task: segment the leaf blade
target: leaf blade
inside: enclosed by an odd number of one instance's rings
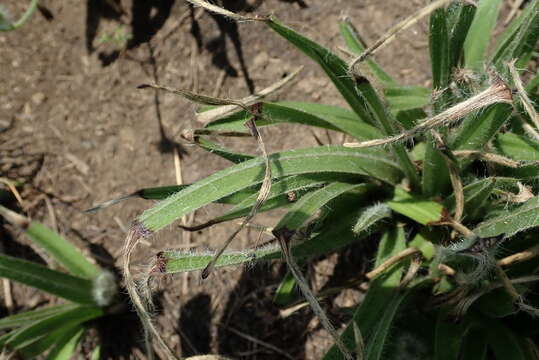
[[[44,266],[9,256],[0,254],[0,277],[4,277],[39,289],[54,295],[82,304],[95,304],[92,295],[92,283],[89,279],[82,278],[52,270]]]
[[[487,48],[498,16],[502,1],[500,0],[480,0],[478,4],[477,11],[470,27],[464,43],[464,61],[465,67],[474,70],[480,70],[485,61]]]
[[[476,234],[481,237],[491,237],[505,234],[505,237],[510,237],[521,231],[534,227],[539,226],[539,197],[534,197],[516,208],[504,210],[498,215],[479,224],[473,231]]]
[[[390,326],[394,314],[406,296],[406,292],[402,292],[398,290],[398,286],[403,270],[401,266],[395,266],[385,274],[373,280],[366,295],[364,300],[354,313],[352,321],[359,326],[361,333],[367,344],[371,344],[371,340],[374,335],[376,342],[368,347],[367,352],[368,359],[379,359],[382,349],[389,332],[388,323]],[[391,256],[396,254],[405,249],[405,235],[403,227],[393,227],[387,232],[383,236],[377,255],[375,267]],[[341,336],[344,342],[349,349],[355,349],[355,341],[353,333],[353,326],[351,322]],[[334,345],[324,356],[322,360],[330,360],[341,359],[343,358]],[[380,322],[380,314],[384,313],[388,309],[387,321]]]
[[[361,175],[367,175],[382,179],[391,183],[398,182],[402,174],[396,165],[379,152],[374,151],[362,152],[352,151],[341,146],[326,146],[283,152],[270,155],[269,159],[273,178],[277,178],[290,175],[325,172],[336,172]],[[151,231],[157,231],[182,216],[196,209],[216,200],[248,187],[262,182],[264,173],[264,159],[257,158],[236,165],[214,174],[175,194],[153,207],[145,211],[138,219],[142,226]]]
[[[266,23],[270,28],[287,40],[308,56],[319,64],[354,111],[360,118],[368,123],[373,123],[363,103],[358,98],[355,94],[354,85],[347,72],[348,68],[346,63],[336,55],[327,49],[310,40],[286,26],[280,23],[273,15]]]

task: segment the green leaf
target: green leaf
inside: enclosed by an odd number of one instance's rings
[[[448,12],[453,16],[455,20],[450,27],[450,43],[449,48],[450,64],[450,70],[460,65],[463,53],[463,48],[465,40],[475,15],[476,9],[474,5],[467,4],[463,2],[449,4]]]
[[[367,345],[365,359],[373,360],[380,359],[383,349],[388,338],[390,328],[399,307],[408,293],[398,289],[403,269],[400,264],[391,268],[385,273],[373,280],[363,301],[356,310],[352,319],[358,326]],[[379,265],[388,258],[404,250],[406,246],[404,229],[400,226],[389,229],[382,238],[377,255],[375,267]],[[352,323],[350,322],[341,336],[343,341],[349,349],[355,350],[354,332]],[[323,358],[323,360],[330,360],[343,359],[342,354],[333,345]]]
[[[296,281],[292,273],[288,272],[283,279],[279,285],[276,291],[274,296],[273,301],[277,306],[284,306],[292,302],[295,297],[296,293],[295,291],[296,287]]]
[[[217,155],[221,157],[234,163],[240,163],[254,158],[255,156],[250,155],[236,152],[234,152],[224,147],[214,143],[208,140],[203,137],[198,137],[196,140],[197,145],[203,149],[209,152]]]
[[[422,184],[422,194],[427,197],[442,196],[451,190],[451,184],[448,167],[445,159],[435,144],[432,136],[428,133],[425,149],[425,156],[423,161]]]
[[[100,269],[95,265],[89,262],[81,252],[71,243],[67,241],[62,237],[40,223],[32,222],[26,230],[26,235],[35,243],[47,251],[47,253],[55,260],[73,275],[89,278],[94,278],[100,273]]]
[[[539,86],[539,70],[528,82],[525,89],[527,93],[531,94],[532,93],[536,91]]]
[[[531,139],[512,133],[501,133],[496,137],[495,144],[496,148],[504,155],[517,160],[539,161],[539,143]]]
[[[256,124],[259,127],[271,126],[283,123],[307,125],[346,133],[360,140],[366,140],[381,137],[379,130],[360,119],[354,112],[334,106],[302,102],[293,102],[284,101],[273,103],[262,103],[261,110],[263,117],[257,119]],[[248,119],[253,116],[244,111],[242,111],[214,121],[205,126],[209,129],[227,131],[245,131],[244,123]]]
[[[486,317],[483,321],[486,333],[487,341],[494,354],[496,359],[526,360],[524,352],[519,343],[517,335],[515,333],[504,326],[499,321],[491,320],[486,320]]]
[[[448,94],[446,90],[449,83],[451,73],[450,54],[450,46],[448,26],[447,20],[448,14],[445,8],[438,8],[431,14],[430,21],[429,44],[431,63],[434,90],[443,91],[437,98],[434,104],[435,114],[440,112],[448,105]],[[450,190],[451,186],[448,167],[445,158],[437,148],[431,135],[427,134],[425,157],[423,162],[422,183],[422,195],[429,197],[439,196],[446,193]]]
[[[507,293],[506,289],[502,289],[498,288],[491,291],[482,296],[474,303],[474,307],[482,313],[489,317],[494,318],[501,318],[512,314],[516,311],[512,297]]]
[[[269,158],[273,179],[291,175],[327,172],[335,172],[349,174],[367,175],[393,184],[398,183],[401,177],[401,173],[396,164],[389,160],[385,153],[378,151],[359,151],[339,146],[324,146],[271,154]],[[258,158],[235,165],[216,173],[175,194],[144,212],[138,220],[145,228],[153,232],[157,231],[185,215],[207,204],[251,186],[262,182],[264,175],[264,159]]]
[[[441,221],[443,217],[442,213],[444,208],[441,204],[416,196],[412,195],[399,187],[396,187],[394,197],[392,201],[388,202],[388,206],[394,211],[399,213],[423,225],[427,225]]]
[[[473,231],[476,234],[481,237],[492,237],[505,234],[505,237],[510,237],[521,231],[534,227],[539,226],[539,197],[534,197],[519,206],[502,211],[498,215],[479,224]]]
[[[187,184],[185,185],[174,185],[157,187],[145,188],[139,190],[135,192],[135,194],[145,199],[152,200],[162,200],[184,189],[190,185]]]
[[[470,322],[461,320],[457,323],[447,318],[447,313],[444,311],[439,311],[436,324],[435,335],[435,360],[458,360],[461,346],[466,332],[467,332]]]
[[[0,329],[4,329],[15,328],[27,325],[32,322],[48,317],[59,312],[65,311],[73,308],[79,306],[75,304],[61,304],[63,305],[51,306],[31,311],[27,311],[20,313],[16,314],[0,319]]]
[[[487,49],[496,23],[502,0],[480,0],[478,3],[477,13],[474,17],[464,43],[465,67],[474,70],[481,70],[485,62]]]
[[[101,345],[99,344],[97,344],[93,352],[92,353],[90,360],[100,360],[101,358]]]
[[[451,72],[449,41],[449,37],[447,21],[447,14],[446,9],[442,7],[433,11],[430,17],[429,45],[432,71],[433,85],[433,89],[443,89],[448,85]]]
[[[12,31],[17,29],[26,23],[31,17],[38,5],[38,0],[31,0],[30,4],[23,14],[18,20],[14,22],[10,20],[8,15],[3,8],[4,7],[0,8],[0,31]]]
[[[459,129],[456,137],[451,143],[450,149],[454,150],[476,150],[480,149],[498,133],[500,128],[510,117],[513,107],[509,104],[495,104],[490,106],[486,109],[470,116],[466,118]]]
[[[476,327],[472,327],[468,332],[466,337],[464,339],[462,346],[461,356],[460,360],[486,360],[487,346],[484,331],[480,328]]]
[[[60,327],[71,327],[103,315],[103,311],[101,308],[92,306],[80,306],[80,307],[56,314],[44,319],[37,321],[26,327],[16,332],[6,343],[6,345],[13,349],[17,349],[37,340],[51,331]]]
[[[378,95],[376,91],[371,84],[371,82],[364,77],[356,79],[356,89],[358,93],[364,100],[373,116],[378,127],[384,135],[389,136],[397,134],[397,122],[387,110],[387,107],[382,99]],[[410,159],[405,147],[401,144],[393,144],[391,147],[395,156],[409,180],[413,188],[417,189],[419,185],[419,177],[417,173],[417,170]]]
[[[261,212],[292,204],[289,198],[291,193],[297,200],[310,191],[331,181],[346,180],[346,176],[342,174],[326,173],[320,173],[318,174],[312,174],[292,176],[281,179],[273,183],[268,197],[258,211]],[[258,197],[258,190],[250,196],[246,198],[224,214],[214,219],[214,222],[219,222],[231,220],[240,217],[248,215],[256,201]]]
[[[95,304],[92,295],[92,281],[88,279],[82,278],[52,270],[44,266],[24,260],[4,255],[0,255],[0,277],[4,277],[24,284],[63,298],[82,304]]]
[[[357,31],[349,20],[345,19],[345,20],[340,22],[339,25],[340,31],[348,49],[353,53],[357,55],[361,54],[365,49],[365,47],[358,34]],[[375,61],[369,59],[365,61],[374,75],[385,85],[397,84]]]
[[[436,115],[449,105],[449,94],[447,90],[451,73],[451,69],[449,49],[450,44],[448,26],[448,13],[445,8],[438,8],[431,15],[430,22],[429,44],[434,90],[442,91],[435,99],[433,106]],[[451,185],[448,166],[445,158],[437,147],[432,135],[430,133],[426,135],[425,149],[425,153],[422,164],[423,165],[422,178],[422,194],[427,197],[442,196],[451,189]]]
[[[412,110],[425,107],[431,103],[431,93],[429,89],[418,86],[390,86],[384,88],[384,94],[391,109],[391,112],[395,114],[400,111]]]
[[[86,210],[84,211],[87,213],[95,212],[113,205],[128,199],[138,197],[149,200],[162,200],[190,186],[192,184],[185,184],[181,185],[173,185],[140,189],[129,195],[125,195],[115,199],[110,200]],[[229,195],[220,199],[216,200],[217,203],[237,205],[252,195],[259,192],[255,185],[253,186]]]
[[[73,325],[75,326],[59,327],[52,329],[46,334],[35,339],[35,341],[32,341],[20,347],[17,351],[19,353],[25,358],[31,359],[37,357],[45,352],[58,342],[62,338],[71,334],[76,331],[81,325]]]
[[[59,339],[58,343],[55,346],[50,352],[47,357],[47,360],[68,360],[73,359],[74,354],[78,345],[81,340],[85,330],[81,327],[80,328],[69,333],[65,336]]]
[[[464,199],[464,207],[467,220],[473,220],[484,215],[484,206],[489,204],[487,201],[495,189],[501,189],[505,190],[513,186],[516,187],[518,180],[513,178],[495,177],[490,177],[475,181],[463,187]],[[452,194],[443,201],[444,205],[450,214],[455,210],[455,198],[454,194]]]
[[[273,15],[266,24],[277,33],[283,37],[312,59],[319,64],[329,77],[347,102],[363,121],[372,124],[372,120],[363,102],[358,98],[354,89],[354,83],[348,74],[348,66],[343,60],[329,50],[312,41],[280,23]]]
[[[416,234],[412,241],[409,243],[409,247],[416,248],[421,251],[422,255],[425,259],[430,260],[434,257],[435,253],[435,248],[433,243],[426,237],[424,232],[419,232],[421,233]]]
[[[391,209],[385,204],[375,204],[364,209],[356,222],[353,227],[353,232],[358,234],[362,232],[367,231],[374,225],[380,221],[391,216]]]
[[[292,251],[295,258],[302,258],[308,256],[316,256],[329,253],[361,239],[366,235],[365,232],[356,237],[351,230],[353,222],[357,219],[358,211],[354,211],[358,204],[367,200],[380,193],[380,189],[371,185],[364,184],[362,187],[352,192],[341,195],[338,200],[331,203],[331,211],[324,220],[321,232],[310,239],[294,245]],[[213,253],[183,253],[178,251],[168,250],[160,254],[165,261],[165,273],[172,273],[202,270],[213,257]],[[226,252],[217,261],[216,267],[229,266],[252,262],[256,260],[281,259],[280,247],[276,246],[270,246],[251,250]]]
[[[501,35],[491,60],[492,63],[500,68],[508,61],[512,59],[519,59],[522,57],[529,57],[528,53],[531,53],[536,45],[539,34],[539,3],[536,1],[530,3],[518,17],[514,19]]]
[[[275,230],[285,228],[289,230],[297,230],[310,218],[316,213],[316,211],[324,206],[331,200],[346,192],[347,192],[359,187],[364,187],[364,184],[351,184],[347,183],[333,182],[322,188],[306,195],[296,202],[287,213],[279,222],[275,227]]]
[[[149,188],[145,188],[138,191],[135,193],[140,194],[141,198],[152,200],[163,200],[186,188],[193,184],[186,184],[184,185],[174,185],[159,187]],[[217,200],[218,203],[236,205],[240,203],[249,197],[258,192],[257,188],[253,187],[251,188],[247,188],[230,195]]]
[[[369,233],[365,232],[356,235],[352,231],[352,227],[362,210],[357,206],[368,201],[373,201],[372,196],[382,196],[383,193],[380,188],[364,184],[366,185],[352,192],[341,195],[337,200],[327,206],[331,209],[326,216],[321,226],[322,231],[317,235],[307,241],[302,242],[292,249],[295,257],[310,256],[316,256],[326,254],[341,248],[375,233],[378,230],[373,230]]]
[[[74,275],[88,278],[92,278],[96,276],[100,273],[100,269],[86,259],[79,249],[51,230],[38,222],[32,222],[28,219],[0,205],[0,215],[12,223],[22,228],[30,239],[36,244],[42,248],[57,262]]]

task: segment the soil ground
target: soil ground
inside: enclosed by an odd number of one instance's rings
[[[81,212],[97,203],[147,187],[177,183],[173,147],[182,149],[181,166],[184,183],[191,183],[227,166],[226,161],[184,143],[179,136],[182,130],[197,127],[194,117],[195,106],[176,96],[135,89],[141,83],[154,82],[224,97],[239,98],[274,83],[300,65],[306,65],[297,80],[273,98],[308,101],[345,106],[332,84],[315,64],[261,24],[235,24],[189,6],[182,0],[152,1],[124,0],[120,10],[109,6],[115,1],[42,0],[41,9],[21,30],[0,34],[0,176],[23,181],[22,194],[27,215],[56,229],[104,266],[116,270],[122,265],[121,252],[126,230],[132,220],[152,203],[146,200],[130,200],[91,215]],[[319,359],[330,340],[307,308],[283,318],[270,299],[286,270],[278,263],[218,270],[209,280],[201,281],[198,273],[165,277],[156,281],[157,321],[166,340],[174,350],[187,355],[218,353],[238,359]],[[369,44],[397,21],[425,3],[421,0],[295,1],[223,1],[230,10],[275,15],[285,23],[335,51],[344,44],[339,35],[338,19],[347,14]],[[388,72],[404,84],[429,84],[427,22],[418,23],[375,57]],[[101,337],[105,358],[142,359],[141,334],[136,318],[127,310],[100,323],[93,331]],[[134,265],[142,265],[163,248],[217,249],[232,228],[226,225],[187,235],[172,226],[139,247]],[[355,247],[316,261],[308,273],[316,290],[338,282],[366,266],[362,249]],[[263,130],[270,151],[317,145],[311,130],[300,127],[282,126]],[[18,231],[4,225],[1,242],[5,253],[43,262]],[[57,301],[23,286],[11,284],[14,305],[2,312],[16,312]],[[360,290],[349,290],[324,302],[337,325],[348,318],[347,310],[361,299]],[[233,243],[232,248],[243,249],[256,241],[256,232],[247,232]],[[197,212],[193,221],[199,223],[222,211],[217,207]],[[15,15],[24,9],[23,2],[8,0],[4,5]],[[231,144],[237,149],[254,152],[250,139]],[[316,133],[325,142],[342,140],[334,134]],[[269,226],[278,218],[276,214],[256,219]],[[85,357],[98,340],[88,340],[81,352]]]

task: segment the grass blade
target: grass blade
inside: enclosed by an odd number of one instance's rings
[[[131,198],[140,198],[150,200],[163,200],[186,188],[192,184],[184,184],[182,185],[172,185],[159,187],[145,188],[136,191],[129,195],[122,196],[97,205],[84,211],[87,213],[96,212]],[[225,204],[237,205],[256,192],[256,188],[247,188],[217,200],[214,202]]]
[[[279,285],[276,291],[274,296],[273,301],[277,306],[284,306],[292,302],[296,295],[296,291],[295,290],[297,285],[294,276],[289,271],[283,279]]]
[[[487,49],[492,36],[492,32],[495,26],[499,11],[501,6],[502,0],[479,0],[478,5],[477,12],[473,19],[464,43],[464,55],[465,67],[474,70],[481,70],[485,62]]]
[[[430,21],[429,44],[434,91],[441,91],[434,104],[436,114],[442,112],[447,105],[448,95],[446,91],[450,78],[451,73],[450,54],[450,42],[447,19],[448,14],[445,8],[438,8],[431,14]],[[447,193],[451,185],[448,167],[446,160],[438,149],[432,135],[430,133],[427,137],[425,155],[423,163],[422,184],[422,192],[424,196],[431,197],[438,196]]]
[[[475,15],[476,7],[472,5],[462,2],[457,3],[453,3],[449,6],[448,11],[449,13],[453,13],[455,20],[450,28],[449,53],[450,59],[449,68],[452,69],[459,66],[463,57],[463,48],[465,40]]]
[[[348,49],[357,56],[364,52],[366,48],[361,40],[357,31],[348,18],[346,18],[339,23],[339,29]],[[385,85],[394,85],[398,84],[374,61],[369,58],[366,62],[374,75]]]
[[[462,345],[462,355],[460,360],[486,360],[487,350],[487,346],[484,333],[482,329],[476,328],[471,328],[466,336]]]
[[[42,336],[46,335],[52,329],[60,327],[71,327],[103,315],[103,310],[98,307],[79,306],[80,307],[60,313],[39,321],[35,322],[27,327],[22,329],[13,335],[5,344],[13,349],[17,349],[37,340]]]
[[[75,326],[59,327],[50,331],[45,335],[37,338],[36,340],[23,345],[16,351],[24,356],[23,357],[28,359],[37,358],[57,343],[59,339],[69,335],[76,331],[81,325],[73,325]]]
[[[99,344],[97,344],[91,355],[90,360],[100,360],[102,358],[101,355],[101,345]]]
[[[443,196],[448,193],[451,188],[451,182],[447,162],[435,143],[433,137],[429,134],[427,137],[425,151],[425,156],[423,161],[422,184],[422,194],[427,197]]]
[[[360,202],[364,201],[376,194],[370,194],[373,189],[371,185],[364,184],[352,193],[340,195],[339,202],[331,203],[332,210],[324,221],[325,225],[322,232],[308,240],[298,244],[292,249],[293,255],[297,258],[320,255],[329,253],[361,239],[365,236],[365,232],[356,237],[351,230],[352,226],[358,215],[356,211],[349,211]],[[173,273],[200,270],[204,268],[213,255],[209,253],[184,253],[172,250],[168,250],[157,255],[156,269],[160,269],[163,264],[162,272]],[[229,252],[223,254],[217,263],[216,267],[237,265],[252,262],[256,260],[263,260],[280,259],[282,255],[278,246],[268,246],[252,250]]]
[[[498,359],[527,360],[525,354],[519,343],[517,335],[512,331],[507,328],[498,321],[490,319],[483,318],[485,325],[486,335],[487,341],[497,360]]]
[[[388,326],[402,301],[406,293],[398,291],[398,287],[402,274],[402,266],[394,266],[381,276],[373,280],[363,301],[354,313],[353,320],[359,327],[365,343],[367,344],[367,359],[378,359],[383,348],[389,332]],[[405,235],[403,227],[394,227],[385,233],[381,241],[378,252],[376,261],[374,266],[377,267],[390,257],[397,254],[405,249]],[[341,336],[348,348],[354,350],[355,346],[353,327],[351,322]],[[324,355],[323,360],[328,360],[343,359],[336,348],[333,347]],[[383,321],[380,321],[381,314],[387,313]]]
[[[366,350],[366,360],[379,360],[383,358],[383,353],[384,351],[390,336],[390,331],[399,309],[406,297],[408,293],[405,291],[395,294],[385,309],[372,335],[371,340],[368,344]]]
[[[283,101],[275,103],[261,103],[261,111],[263,116],[256,121],[257,126],[261,127],[275,125],[282,123],[298,124],[312,126],[346,133],[356,138],[367,139],[375,138],[381,134],[376,128],[360,119],[354,112],[337,107],[312,103]],[[226,131],[245,131],[244,122],[253,115],[242,111],[229,116],[209,123],[205,128]]]
[[[198,146],[205,150],[209,152],[217,155],[225,159],[237,164],[254,158],[254,156],[247,154],[235,152],[228,149],[224,147],[210,141],[202,137],[197,137],[193,140]]]
[[[450,42],[447,21],[447,13],[445,8],[438,8],[432,12],[430,19],[429,44],[432,72],[433,86],[434,89],[443,89],[448,85],[450,77],[451,69],[449,48]]]
[[[333,172],[349,174],[368,175],[393,184],[397,183],[402,175],[396,164],[389,160],[383,152],[375,151],[356,151],[339,146],[326,146],[283,152],[270,155],[271,173],[274,178],[292,175],[326,172]],[[253,185],[262,182],[264,175],[264,159],[256,158],[231,167],[216,173],[177,193],[144,212],[138,219],[143,228],[152,232],[157,231],[181,217],[205,205]]]
[[[60,312],[68,310],[78,306],[74,304],[62,304],[64,305],[51,306],[40,309],[30,311],[26,311],[21,313],[16,314],[0,319],[0,329],[5,329],[21,327],[50,316]]]
[[[87,279],[55,271],[41,265],[5,255],[0,255],[0,277],[4,277],[44,291],[62,298],[82,304],[93,304],[95,303],[92,297],[92,281]]]
[[[490,62],[502,70],[504,63],[513,59],[525,58],[525,63],[518,62],[519,66],[524,66],[529,61],[529,57],[535,46],[539,37],[539,3],[535,1],[529,4],[524,10],[520,16],[513,20],[506,30],[502,34]]]
[[[469,326],[469,322],[461,320],[458,324],[447,317],[447,313],[444,311],[439,311],[436,323],[435,334],[435,341],[434,345],[435,349],[435,355],[434,360],[458,360],[462,343]]]
[[[467,220],[472,220],[481,215],[483,208],[483,206],[496,187],[508,182],[503,179],[499,179],[492,177],[476,181],[463,187],[464,199],[464,212],[466,215]],[[455,198],[454,194],[452,194],[444,200],[444,205],[450,214],[455,210]],[[516,178],[513,182],[516,183]]]
[[[344,61],[332,52],[309,39],[301,35],[290,28],[282,24],[274,17],[270,17],[266,24],[277,33],[283,37],[312,59],[319,64],[329,77],[350,106],[358,115],[362,120],[368,123],[373,123],[365,106],[365,105],[356,95],[354,88],[354,83],[347,73],[348,67]]]
[[[268,198],[259,210],[259,212],[265,211],[288,205],[298,200],[304,195],[312,190],[325,184],[330,181],[345,180],[346,178],[343,174],[321,173],[322,174],[301,175],[293,176],[277,181],[273,184]],[[228,211],[223,215],[216,218],[213,222],[220,222],[230,220],[247,215],[256,201],[257,194],[255,193]],[[291,200],[289,196],[293,196],[296,200]]]
[[[363,77],[358,77],[356,80],[356,89],[358,93],[364,100],[371,112],[379,129],[381,130],[384,135],[389,136],[396,134],[397,130],[397,122],[388,111],[383,101],[378,95],[376,91],[372,86],[369,80]],[[417,189],[419,186],[419,177],[417,171],[406,150],[402,144],[395,144],[391,146],[394,154],[405,174],[410,181],[412,188]]]
[[[390,86],[385,88],[384,89],[384,94],[390,107],[392,113],[396,114],[401,111],[419,109],[425,107],[431,103],[431,93],[429,89],[418,86]]]
[[[346,192],[362,186],[364,184],[351,184],[347,183],[333,182],[322,188],[306,195],[293,205],[286,215],[282,218],[276,226],[274,231],[279,231],[280,229],[297,230],[310,218],[316,213],[316,211],[324,206],[333,199]]]
[[[532,94],[530,93],[536,92],[538,87],[539,87],[539,70],[528,82],[525,89],[527,93]]]
[[[500,128],[510,117],[513,107],[509,104],[495,104],[488,107],[488,108],[465,119],[458,132],[454,140],[452,141],[450,146],[452,150],[476,150],[480,149],[498,133]]]
[[[516,160],[529,161],[539,161],[539,143],[529,138],[512,133],[501,133],[496,138],[494,143],[496,147],[500,152],[500,153]]]
[[[100,269],[95,265],[89,262],[80,251],[71,243],[67,241],[62,237],[43,225],[37,222],[32,222],[28,219],[0,205],[0,213],[5,219],[13,224],[22,228],[27,236],[35,243],[46,251],[56,261],[72,274],[78,276],[89,278],[94,278],[100,273]]]
[[[81,327],[77,329],[74,329],[59,339],[57,344],[51,350],[47,356],[47,360],[68,360],[73,359],[74,354],[78,345],[81,340],[85,330]]]
[[[534,227],[539,226],[539,197],[536,197],[529,200],[517,207],[505,210],[496,216],[481,223],[472,231],[480,237],[491,237],[503,234],[507,237],[510,237],[521,231]]]
[[[393,200],[387,203],[392,210],[405,216],[423,225],[427,225],[441,221],[443,217],[443,206],[436,202],[412,195],[399,187],[396,187]]]

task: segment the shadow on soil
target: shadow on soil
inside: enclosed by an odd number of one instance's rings
[[[246,269],[230,294],[223,314],[217,323],[217,353],[233,358],[252,359],[283,359],[287,358],[298,359],[304,358],[304,344],[307,338],[305,328],[313,316],[309,311],[301,311],[285,319],[280,317],[279,310],[272,301],[272,296],[276,285],[284,274],[286,267],[279,265],[278,274],[273,275],[268,266],[258,265],[251,269]],[[199,294],[181,308],[181,316],[178,325],[182,330],[183,356],[206,354],[211,350],[211,335],[210,328],[211,320],[210,296],[206,294]],[[281,350],[290,356],[285,356],[257,342],[263,342]]]

